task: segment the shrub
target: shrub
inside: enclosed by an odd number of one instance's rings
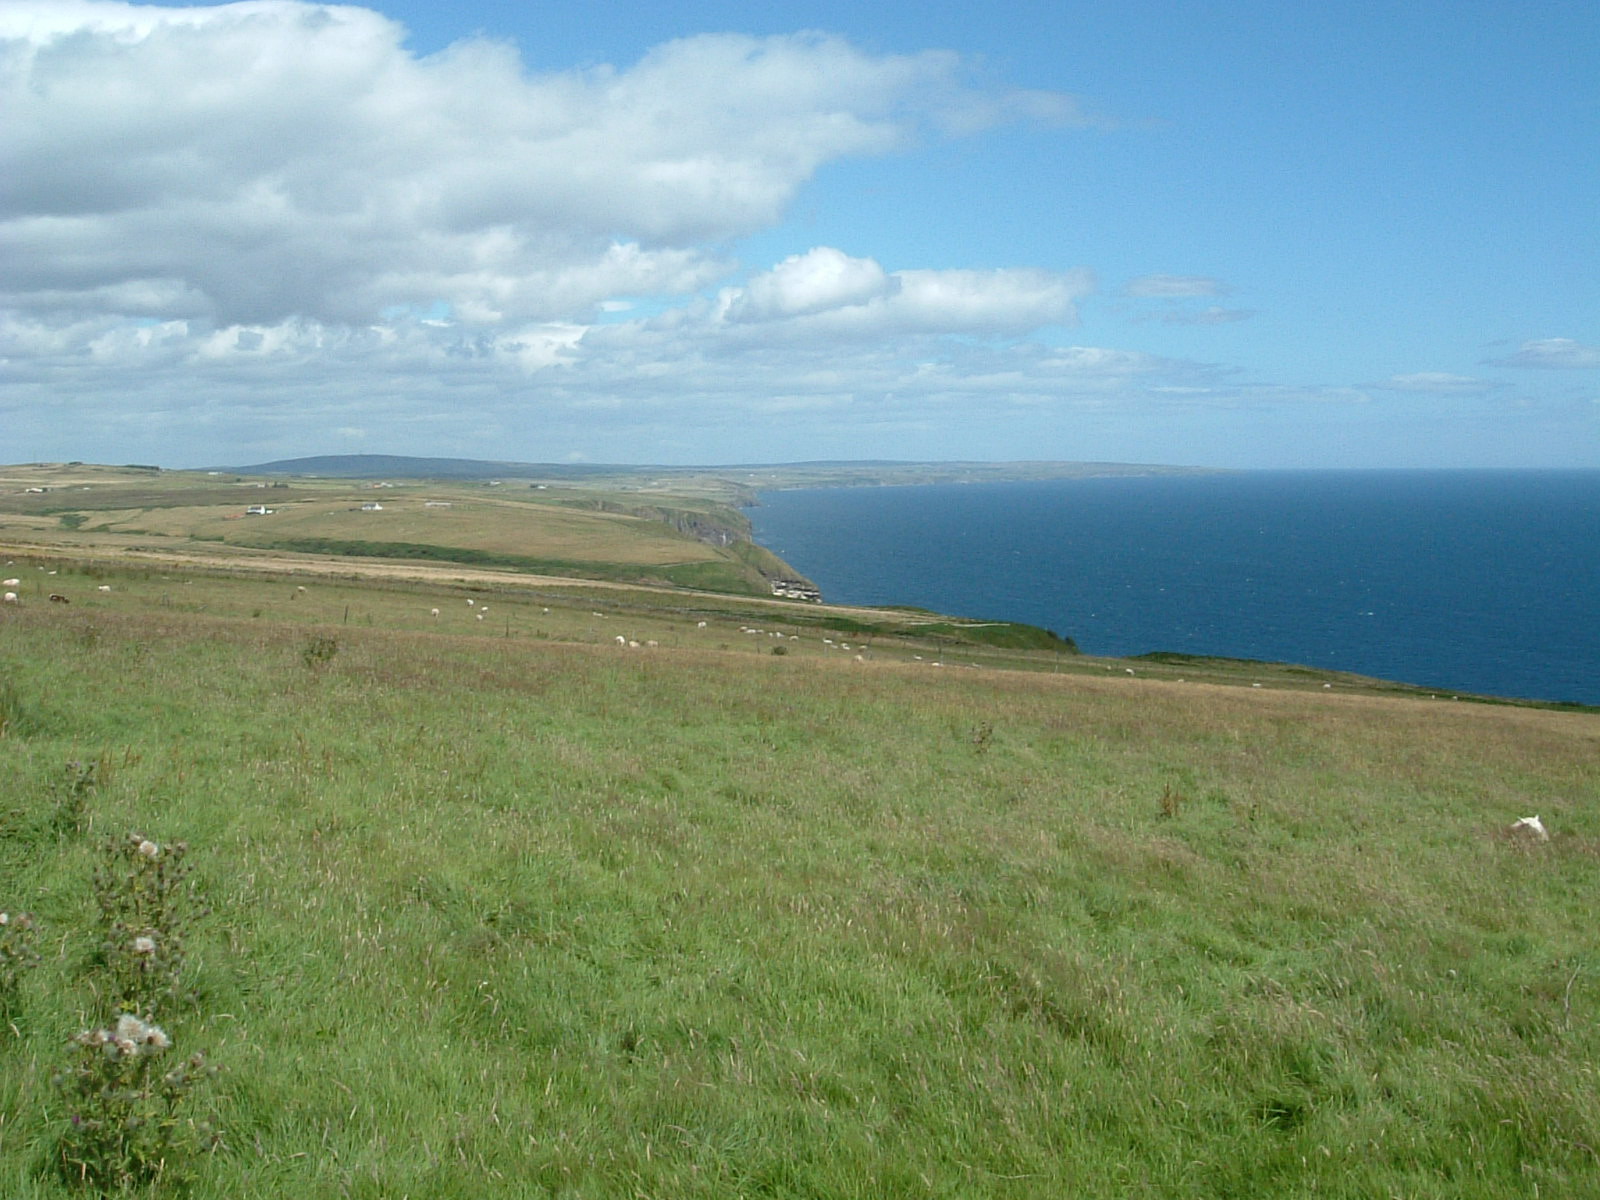
[[[14,1013],[22,979],[41,961],[34,944],[37,930],[32,915],[26,912],[16,913],[0,911],[0,1020],[9,1021]]]
[[[59,836],[82,834],[88,826],[88,800],[97,791],[101,777],[101,768],[105,765],[103,757],[101,761],[79,762],[67,762],[63,776],[54,787],[55,802],[50,817],[51,829]]]
[[[303,661],[308,669],[316,670],[321,668],[333,659],[339,649],[338,640],[330,636],[320,635],[309,640],[302,651]]]
[[[122,1014],[112,1027],[81,1031],[74,1039],[77,1049],[74,1064],[56,1076],[55,1083],[67,1095],[69,1126],[56,1146],[57,1166],[64,1181],[104,1193],[140,1185],[181,1182],[184,1160],[196,1149],[214,1149],[220,1142],[209,1121],[188,1122],[179,1111],[195,1085],[215,1072],[198,1052],[164,1072],[160,1065],[171,1044],[167,1034],[158,1026],[131,1014]]]
[[[124,1009],[149,1017],[159,1000],[179,998],[185,954],[184,941],[188,903],[186,844],[180,841],[163,846],[136,833],[107,842],[104,860],[94,873],[94,888],[104,931],[103,960],[111,982],[113,999]]]

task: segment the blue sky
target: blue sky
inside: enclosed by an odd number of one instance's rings
[[[72,0],[0,0],[0,196],[0,359],[0,459],[227,464],[314,453],[413,453],[555,461],[718,463],[846,458],[1120,460],[1228,466],[1600,466],[1600,9],[1591,3],[782,4],[459,4],[154,6]]]

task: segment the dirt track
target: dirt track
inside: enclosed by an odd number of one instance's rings
[[[109,560],[125,566],[171,565],[213,571],[428,583],[642,592],[683,600],[693,598],[791,609],[794,602],[779,599],[573,577],[540,575],[454,564],[398,563],[377,559],[331,558],[233,546],[228,554],[170,546],[153,546],[146,542],[73,544],[68,542],[30,543],[8,540],[0,543],[0,553],[104,564]],[[906,613],[822,604],[806,606],[808,611],[836,612],[858,618],[865,615],[905,622]]]

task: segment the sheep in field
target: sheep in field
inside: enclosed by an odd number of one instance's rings
[[[430,610],[430,616],[437,619],[440,615],[440,608],[435,607]]]
[[[70,600],[65,596],[60,594],[53,593],[48,596],[50,602],[62,604],[70,604]]]
[[[8,591],[4,593],[3,602],[7,604],[19,604],[19,599],[18,594],[13,591]]]
[[[1529,836],[1538,841],[1544,842],[1549,840],[1549,835],[1539,816],[1534,816],[1521,818],[1512,824],[1509,831],[1514,835]]]
[[[110,593],[113,589],[108,585],[99,585],[96,590],[101,593]]]

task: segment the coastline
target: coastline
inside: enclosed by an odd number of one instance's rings
[[[1576,548],[1600,545],[1600,470],[1540,470],[1190,472],[1106,480],[1106,487],[1079,487],[1075,481],[904,494],[897,489],[866,497],[854,486],[775,490],[761,509],[748,511],[754,540],[816,582],[829,600],[844,604],[913,605],[974,619],[1001,619],[1058,631],[1091,656],[1129,659],[1152,653],[1299,664],[1446,691],[1555,704],[1600,705],[1600,659],[1581,631],[1600,619],[1600,589],[1584,578]]]

